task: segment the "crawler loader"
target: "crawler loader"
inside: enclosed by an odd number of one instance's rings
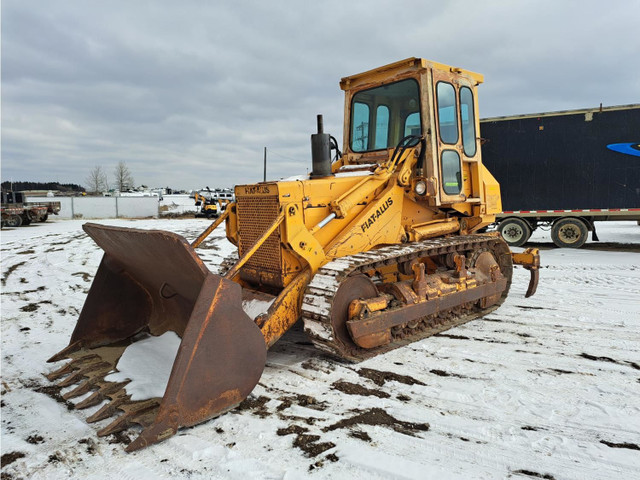
[[[319,349],[340,359],[357,362],[483,316],[499,307],[509,291],[514,263],[531,270],[527,297],[537,288],[539,256],[535,249],[513,254],[497,233],[484,233],[501,209],[500,187],[481,162],[477,94],[482,75],[414,57],[340,80],[345,99],[343,154],[334,137],[324,131],[321,115],[317,119],[317,133],[311,134],[312,172],[304,178],[235,186],[236,201],[192,243],[176,233],[84,224],[84,230],[105,252],[68,346],[49,361],[71,360],[47,377],[63,386],[79,385],[65,394],[66,399],[93,392],[75,407],[103,406],[87,419],[95,422],[119,414],[115,420],[98,432],[101,437],[138,424],[143,429],[126,451],[135,451],[174,435],[181,426],[192,426],[236,407],[255,388],[265,366],[267,350],[298,321],[304,322],[304,330]],[[124,383],[106,381],[105,375],[117,369],[122,352],[143,333],[158,336],[172,330],[182,339],[163,397],[132,401]],[[197,247],[223,221],[228,239],[238,248],[237,259],[223,262],[222,272],[212,273],[195,252]],[[252,318],[243,309],[243,299],[270,299],[269,310]]]

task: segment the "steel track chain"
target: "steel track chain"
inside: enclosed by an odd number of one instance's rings
[[[376,250],[340,258],[328,263],[319,269],[306,289],[301,309],[305,330],[316,347],[333,356],[352,361],[360,361],[398,347],[435,334],[469,321],[496,309],[501,305],[505,298],[511,282],[512,268],[510,252],[506,244],[495,235],[476,235],[443,238],[381,248]],[[481,310],[472,302],[468,305],[460,305],[446,311],[441,312],[435,317],[419,319],[417,328],[395,329],[393,342],[388,345],[369,350],[362,349],[354,345],[346,345],[336,339],[331,321],[331,309],[334,297],[343,281],[349,276],[360,274],[386,266],[410,261],[414,259],[452,253],[465,254],[478,252],[488,250],[493,252],[507,280],[507,286],[499,302],[490,308]]]

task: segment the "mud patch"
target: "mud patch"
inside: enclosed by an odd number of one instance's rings
[[[371,438],[366,432],[358,430],[354,430],[349,432],[349,435],[354,438],[370,443],[372,440]]]
[[[22,452],[14,451],[16,452],[10,452],[2,455],[0,461],[1,465],[1,469],[21,458],[25,458],[26,454]]]
[[[57,402],[62,404],[66,406],[68,410],[74,410],[75,408],[74,404],[71,402],[62,398],[61,392],[62,388],[56,385],[42,385],[38,383],[34,382],[28,382],[23,385],[35,392],[44,394],[55,400]]]
[[[309,471],[311,471],[317,468],[320,468],[324,466],[324,460],[326,460],[332,462],[336,462],[340,459],[333,453],[326,455],[326,457],[322,460],[320,460],[309,466]]]
[[[330,386],[335,390],[351,395],[368,396],[375,396],[379,398],[390,398],[390,395],[387,393],[379,390],[369,389],[361,385],[348,382],[344,381],[337,381]]]
[[[511,472],[514,474],[526,475],[527,476],[549,480],[555,480],[554,476],[550,474],[544,474],[537,472],[525,469],[521,469]]]
[[[27,305],[20,308],[21,311],[26,312],[32,312],[38,310],[42,304],[51,304],[53,303],[49,300],[43,300],[43,301],[35,303],[31,303]]]
[[[290,425],[290,426],[286,428],[282,428],[278,429],[276,433],[277,433],[278,436],[284,436],[294,434],[298,434],[296,435],[302,434],[308,432],[308,429],[304,427],[297,425]]]
[[[20,262],[16,264],[9,267],[5,272],[1,279],[0,278],[0,282],[4,287],[6,284],[6,282],[9,276],[18,268],[26,263],[27,262]]]
[[[358,413],[352,417],[340,421],[323,429],[325,432],[339,429],[352,427],[356,425],[368,425],[387,426],[399,433],[415,437],[417,432],[429,431],[430,427],[429,423],[419,423],[407,422],[396,419],[381,408],[371,408],[373,409]]]
[[[543,307],[534,306],[516,305],[516,306],[516,307],[525,310],[542,310],[545,308]]]
[[[527,426],[522,426],[521,429],[527,431],[539,431],[540,429],[539,427],[535,427],[526,425]]]
[[[33,312],[39,309],[39,305],[36,303],[31,303],[27,305],[20,308],[21,311],[26,312]]]
[[[469,378],[462,375],[454,373],[451,373],[443,370],[435,369],[431,369],[430,372],[431,373],[438,376],[445,377],[467,378]]]
[[[640,451],[640,445],[626,442],[624,443],[619,443],[609,442],[605,440],[600,440],[600,444],[601,443],[611,448],[620,448],[627,449],[636,450]]]
[[[42,436],[35,434],[37,435],[32,435],[28,437],[27,437],[26,441],[31,444],[35,444],[44,443],[44,439]]]
[[[306,370],[317,371],[324,373],[331,373],[336,369],[332,364],[325,362],[321,362],[316,359],[311,359],[307,360],[301,364],[301,367]]]
[[[252,414],[257,416],[261,418],[266,418],[272,414],[265,408],[266,403],[271,399],[265,396],[261,396],[257,397],[249,396],[235,409],[233,410],[234,412],[251,411]]]
[[[282,403],[275,409],[278,411],[282,411],[290,407],[294,404],[299,406],[308,408],[319,411],[324,411],[327,407],[327,402],[320,402],[312,396],[298,394],[300,395],[285,396],[278,398]]]
[[[35,250],[31,249],[27,249],[29,250],[25,250],[18,252],[16,252],[16,254],[21,255],[30,254],[34,254],[35,252]]]
[[[52,243],[49,245],[55,246],[66,245],[72,242],[77,239],[80,239],[86,237],[86,234],[82,234],[77,237],[73,237],[66,241],[64,241]]]
[[[91,282],[92,276],[91,274],[84,272],[75,272],[77,273],[73,273],[72,276],[78,276],[82,277],[83,281],[88,282],[88,283]]]
[[[130,437],[123,431],[122,431],[110,435],[109,438],[108,443],[111,444],[122,444],[126,446],[128,446],[131,442],[132,441]]]
[[[333,442],[325,442],[319,443],[318,441],[321,437],[319,435],[299,434],[293,442],[293,446],[302,450],[308,458],[315,457],[336,446]]]
[[[616,360],[610,357],[602,356],[596,356],[585,353],[581,353],[579,356],[586,359],[594,361],[598,361],[612,363],[620,365],[628,365],[637,370],[640,370],[640,365],[634,362],[628,361],[622,361]]]
[[[471,338],[467,336],[451,334],[439,333],[432,336],[436,337],[440,337],[453,339],[462,340],[471,340]]]
[[[54,464],[62,461],[59,455],[57,454],[60,452],[56,452],[48,457],[48,463]]]
[[[289,427],[277,430],[277,435],[284,436],[292,434],[296,434],[296,438],[294,439],[293,446],[302,450],[307,457],[315,457],[336,446],[333,442],[317,442],[322,438],[318,435],[308,434],[308,429],[297,425],[290,425]]]
[[[618,364],[622,363],[618,361],[609,357],[603,356],[596,356],[585,353],[581,353],[579,356],[586,359],[594,361],[599,361],[617,364]]]
[[[86,452],[91,455],[93,455],[97,453],[96,445],[95,441],[90,438],[83,438],[78,441],[79,444],[86,445]]]
[[[369,379],[379,386],[383,386],[388,381],[394,381],[408,385],[417,385],[426,386],[426,384],[412,377],[398,374],[393,372],[382,371],[366,368],[362,368],[356,371],[359,376]]]

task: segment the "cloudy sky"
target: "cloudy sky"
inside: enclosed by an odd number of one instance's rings
[[[435,1],[391,0],[270,1],[68,0],[2,0],[2,180],[54,181],[84,184],[93,167],[102,166],[113,182],[113,170],[119,161],[126,162],[137,184],[178,188],[219,187],[262,180],[263,147],[268,148],[269,180],[307,172],[310,162],[310,134],[315,131],[316,114],[324,113],[325,129],[341,140],[343,96],[338,84],[340,78],[414,55],[483,73],[486,77],[479,94],[481,117],[636,103],[640,103],[640,0]]]

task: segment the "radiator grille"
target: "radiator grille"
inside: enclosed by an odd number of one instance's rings
[[[239,247],[240,256],[249,250],[278,217],[279,213],[279,195],[266,195],[264,196],[237,196],[237,202],[239,225],[239,234],[240,238]],[[275,230],[263,244],[253,255],[245,265],[246,269],[254,269],[258,272],[268,272],[282,279],[282,260],[280,246],[279,228]]]

